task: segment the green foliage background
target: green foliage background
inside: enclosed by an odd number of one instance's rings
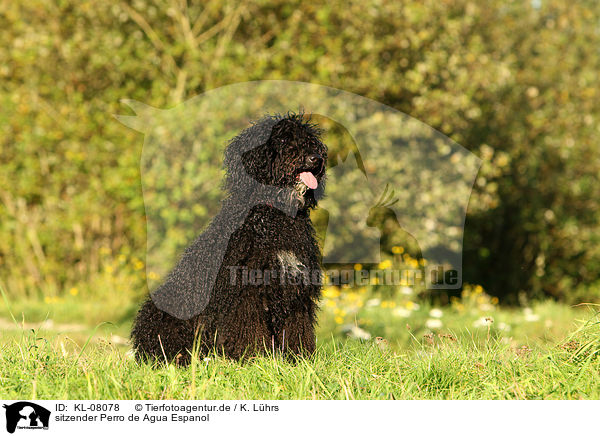
[[[520,1],[356,1],[323,3],[271,1],[205,1],[194,5],[178,0],[141,0],[122,2],[91,0],[34,0],[27,2],[0,0],[0,269],[0,285],[15,296],[61,295],[76,286],[89,296],[115,290],[143,294],[142,260],[146,249],[146,228],[139,167],[143,136],[119,123],[112,115],[126,111],[119,99],[135,99],[160,108],[172,107],[199,93],[227,84],[250,80],[281,79],[311,82],[338,88],[380,101],[426,123],[483,158],[483,163],[470,204],[465,235],[465,281],[482,284],[486,290],[508,302],[547,295],[575,302],[600,297],[599,125],[600,5],[594,1],[541,0],[539,4]],[[209,212],[198,207],[193,213],[200,217]]]

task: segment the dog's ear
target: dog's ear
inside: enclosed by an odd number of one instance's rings
[[[274,180],[274,163],[278,154],[273,147],[271,147],[269,142],[268,142],[253,149],[249,150],[242,154],[242,163],[244,171],[251,177],[258,182],[265,185],[272,184]]]
[[[224,161],[224,165],[226,173],[224,187],[230,192],[239,190],[241,188],[245,192],[249,177],[256,181],[258,177],[265,178],[266,173],[259,174],[258,167],[261,162],[270,162],[265,147],[271,135],[272,128],[276,121],[273,117],[265,117],[243,131],[237,136],[231,140],[225,151]]]

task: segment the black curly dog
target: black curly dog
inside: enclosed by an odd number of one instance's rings
[[[157,358],[187,364],[195,349],[201,355],[213,350],[234,359],[256,355],[268,350],[278,350],[287,355],[313,352],[315,348],[315,334],[316,312],[321,286],[320,254],[309,214],[323,195],[327,149],[321,141],[318,127],[306,120],[303,114],[265,117],[242,132],[230,142],[225,152],[224,162],[226,173],[224,188],[227,194],[220,211],[205,231],[187,248],[176,266],[162,284],[142,306],[134,322],[131,341],[138,358]]]

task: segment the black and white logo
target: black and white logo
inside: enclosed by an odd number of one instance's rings
[[[2,405],[6,410],[6,428],[9,433],[14,433],[16,429],[25,429],[30,430],[41,429],[48,430],[49,422],[51,412],[45,408],[34,403],[22,401],[23,402],[17,402],[10,405]]]

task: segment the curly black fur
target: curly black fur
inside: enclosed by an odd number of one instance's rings
[[[225,152],[224,164],[226,171],[224,186],[227,196],[219,213],[204,232],[185,251],[177,265],[158,289],[143,304],[135,320],[131,336],[137,357],[156,357],[188,363],[194,344],[201,355],[215,350],[235,359],[269,350],[280,350],[286,353],[312,353],[315,347],[315,315],[320,292],[320,255],[309,213],[323,195],[327,149],[320,139],[320,130],[299,114],[267,116],[242,132],[230,142]],[[313,190],[299,181],[299,173],[311,171],[318,181],[318,188]],[[259,271],[260,276],[249,282],[243,278],[253,278],[246,271]]]

